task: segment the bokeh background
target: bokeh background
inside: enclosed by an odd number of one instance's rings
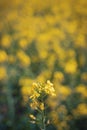
[[[28,120],[28,115],[30,111],[27,106],[29,106],[27,97],[30,93],[29,89],[33,81],[37,81],[44,82],[49,79],[53,83],[56,90],[57,95],[56,99],[48,99],[47,103],[48,103],[50,107],[50,111],[48,115],[52,120],[52,124],[47,127],[47,130],[87,130],[87,42],[87,0],[33,0],[10,0],[12,1],[4,0],[0,0],[0,130],[39,130],[36,124],[30,124]]]

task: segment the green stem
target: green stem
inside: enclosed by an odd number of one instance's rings
[[[42,113],[42,127],[44,127],[40,130],[46,130],[45,117],[45,108]]]

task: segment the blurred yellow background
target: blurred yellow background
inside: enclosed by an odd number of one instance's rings
[[[20,117],[21,118],[20,114],[19,114],[17,118],[16,112],[21,113],[19,112],[21,108],[25,106],[25,102],[27,102],[27,97],[30,93],[29,89],[33,81],[37,81],[44,82],[48,79],[52,81],[56,90],[57,98],[53,101],[48,99],[48,103],[50,106],[50,108],[55,111],[50,113],[50,118],[54,119],[53,123],[57,130],[80,130],[80,126],[76,125],[76,121],[80,119],[86,118],[87,122],[87,41],[87,1],[85,0],[33,0],[32,1],[28,0],[10,0],[12,1],[5,0],[1,0],[0,3],[0,97],[1,95],[0,102],[0,116],[4,117],[0,121],[2,129],[6,124],[6,130],[8,130],[7,125],[11,130],[15,128],[15,130],[19,129],[22,130],[23,128],[24,117],[18,124],[15,120]],[[85,127],[81,129],[86,130],[87,128],[87,124]],[[27,130],[26,123],[24,123],[26,129]],[[21,115],[24,115],[22,110]],[[31,129],[37,129],[36,127]],[[17,105],[19,106],[17,109]]]

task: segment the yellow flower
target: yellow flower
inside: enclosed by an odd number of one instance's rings
[[[77,108],[72,111],[75,116],[82,116],[82,115],[86,116],[87,114],[87,104],[83,103],[82,103],[78,105]]]
[[[31,92],[30,90],[31,90],[29,86],[23,86],[21,89],[22,94],[28,96],[32,93]]]
[[[34,120],[36,120],[36,117],[32,114],[30,114],[29,117]]]
[[[86,47],[86,43],[85,36],[83,34],[79,34],[76,38],[75,45],[81,47]]]
[[[21,78],[19,81],[19,85],[24,86],[30,86],[32,84],[33,80],[29,78],[24,77],[26,78]]]
[[[81,85],[77,86],[75,90],[77,90],[75,91],[79,93],[83,96],[81,97],[87,97],[87,89],[85,85],[83,84],[79,84]]]
[[[32,95],[31,94],[30,99],[34,100],[38,98],[39,96],[40,98],[40,94],[38,92],[34,91]]]
[[[55,90],[52,83],[48,80],[47,79],[47,83],[43,84],[44,83],[38,83],[40,82],[36,83],[34,81],[32,88],[31,87],[32,95],[29,97],[34,100],[38,98],[39,96],[40,98],[43,94],[46,95],[55,96],[56,94],[55,95]]]
[[[4,67],[0,67],[0,80],[2,80],[6,78],[7,76],[6,68]]]
[[[87,81],[87,72],[83,73],[82,72],[81,78],[83,81]]]
[[[30,103],[30,107],[33,109],[37,109],[39,105],[40,104],[36,101],[32,101],[34,102]]]
[[[8,56],[5,51],[1,50],[0,51],[0,63],[4,62],[8,60]]]
[[[57,95],[55,94],[55,90],[52,83],[51,83],[48,79],[44,89],[45,93],[52,96],[53,96]]]
[[[64,80],[64,76],[62,72],[58,71],[57,70],[54,74],[54,80],[60,82],[62,82]]]
[[[34,82],[33,85],[33,89],[38,87],[37,83]]]
[[[41,103],[40,106],[39,106],[42,111],[44,110],[44,103]]]
[[[87,104],[82,103],[78,105],[77,109],[79,113],[79,114],[83,115],[87,115]]]
[[[75,60],[71,60],[69,61],[65,64],[65,68],[64,68],[66,73],[71,73],[72,74],[76,72],[77,70],[77,62]]]
[[[58,89],[58,94],[62,96],[60,97],[65,100],[67,97],[68,96],[70,95],[72,91],[71,90],[68,86],[62,86],[60,85]]]
[[[7,48],[10,47],[11,43],[11,39],[10,35],[4,35],[1,40],[1,44],[2,46]]]
[[[47,80],[47,84],[51,86],[53,86],[53,84],[49,81],[51,80]]]
[[[20,50],[17,52],[17,56],[21,64],[25,67],[28,67],[26,66],[30,65],[31,61],[29,56],[27,54],[26,55],[24,51]]]
[[[26,49],[28,45],[28,41],[25,39],[21,39],[19,42],[19,46],[24,49]]]

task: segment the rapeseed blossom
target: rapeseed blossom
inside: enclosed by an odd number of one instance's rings
[[[45,84],[39,82],[35,83],[33,83],[33,85],[31,89],[32,96],[31,94],[30,98],[34,100],[40,97],[43,97],[48,95],[52,96],[56,96],[55,91],[55,90],[52,83],[48,80],[47,81]]]
[[[37,110],[38,114],[36,115],[31,114],[29,115],[30,121],[31,123],[35,123],[39,125],[37,126],[39,126],[41,130],[46,130],[46,126],[49,120],[47,119],[46,110],[47,106],[48,108],[48,104],[46,104],[46,100],[48,96],[56,96],[54,86],[53,88],[53,83],[49,82],[51,81],[49,80],[48,79],[46,83],[36,82],[34,82],[31,88],[30,101],[31,101],[30,104],[31,109],[36,110]]]

